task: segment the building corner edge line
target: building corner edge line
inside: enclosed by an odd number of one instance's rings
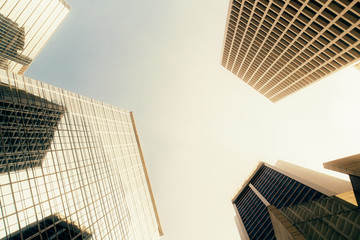
[[[153,208],[154,210],[160,236],[163,236],[163,230],[161,226],[160,220],[153,193],[151,185],[150,180],[144,158],[140,142],[136,126],[134,117],[133,112],[129,112],[134,132],[138,147],[142,164],[146,180],[152,203]]]

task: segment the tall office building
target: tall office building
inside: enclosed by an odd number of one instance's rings
[[[0,239],[145,239],[159,239],[162,231],[134,120],[132,113],[68,91],[4,70],[0,70],[0,203]]]
[[[360,183],[359,178],[360,174],[360,154],[355,155],[336,160],[330,162],[324,163],[324,167],[330,169],[345,173],[349,175],[353,189],[352,191],[345,191],[348,189],[341,189],[346,192],[334,196],[330,196],[310,201],[281,208],[277,208],[272,205],[267,206],[275,234],[277,239],[319,239],[323,240],[334,239],[358,239],[360,235],[360,220],[359,195]],[[327,186],[333,186],[330,182]]]
[[[354,63],[360,59],[360,4],[359,0],[339,1],[302,0],[286,1],[276,0],[272,1],[262,0],[231,0],[229,8],[224,39],[222,65],[230,71],[273,102],[277,101],[314,82],[319,80],[344,67]]]
[[[321,201],[321,199],[351,190],[351,183],[323,174],[294,165],[280,161],[274,166],[261,162],[256,168],[237,193],[232,200],[236,213],[235,219],[240,235],[242,239],[275,239],[275,233],[271,216],[268,209],[270,207],[277,209],[286,208],[313,201]]]
[[[69,12],[69,5],[63,0],[6,0],[0,2],[0,68],[14,72],[19,74],[23,74],[60,24]]]

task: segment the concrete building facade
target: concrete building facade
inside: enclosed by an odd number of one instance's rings
[[[225,33],[221,64],[238,77],[270,100],[275,102],[339,70],[360,60],[360,4],[359,0],[343,1],[298,0],[290,1],[276,0],[272,1],[262,0],[231,0],[229,7]]]

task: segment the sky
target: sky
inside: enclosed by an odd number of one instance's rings
[[[24,75],[113,105],[134,112],[135,119],[164,233],[162,240],[197,240],[240,239],[234,220],[235,212],[231,203],[232,198],[260,160],[273,164],[280,159],[325,173],[334,173],[323,169],[324,162],[359,153],[360,139],[360,71],[353,67],[346,68],[274,104],[221,66],[220,62],[229,0],[146,0],[130,1],[110,0],[102,1],[86,0],[68,1],[72,10]],[[343,178],[347,176],[334,174]]]

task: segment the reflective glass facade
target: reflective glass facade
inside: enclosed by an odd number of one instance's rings
[[[69,12],[69,6],[64,0],[6,0],[0,2],[0,68],[9,70],[19,74],[23,74],[40,51]]]
[[[57,239],[139,239],[158,239],[162,232],[134,121],[132,113],[56,87],[0,69],[0,87],[9,97],[0,98],[0,104],[8,106],[1,109],[1,118],[10,118],[14,121],[0,121],[1,127],[2,160],[0,164],[3,170],[0,174],[0,239],[25,239],[30,236],[34,239]],[[16,149],[8,147],[8,141],[17,143],[20,147]],[[35,164],[25,156],[35,156]],[[11,168],[15,165],[22,164],[26,167]]]
[[[274,239],[274,233],[271,224],[270,216],[267,212],[266,206],[256,195],[249,187],[247,187],[242,197],[236,200],[235,204],[240,215],[248,235],[252,239]]]
[[[33,167],[41,165],[42,160],[50,146],[52,140],[58,123],[63,115],[64,111],[62,106],[53,103],[44,99],[28,93],[22,90],[12,88],[8,85],[0,84],[0,169],[0,173],[23,169],[29,167]]]
[[[324,194],[270,167],[263,164],[257,170],[243,189],[233,201],[243,224],[250,239],[275,239],[275,234],[267,207],[270,204],[278,208],[290,206],[302,203],[309,201],[326,197]]]

